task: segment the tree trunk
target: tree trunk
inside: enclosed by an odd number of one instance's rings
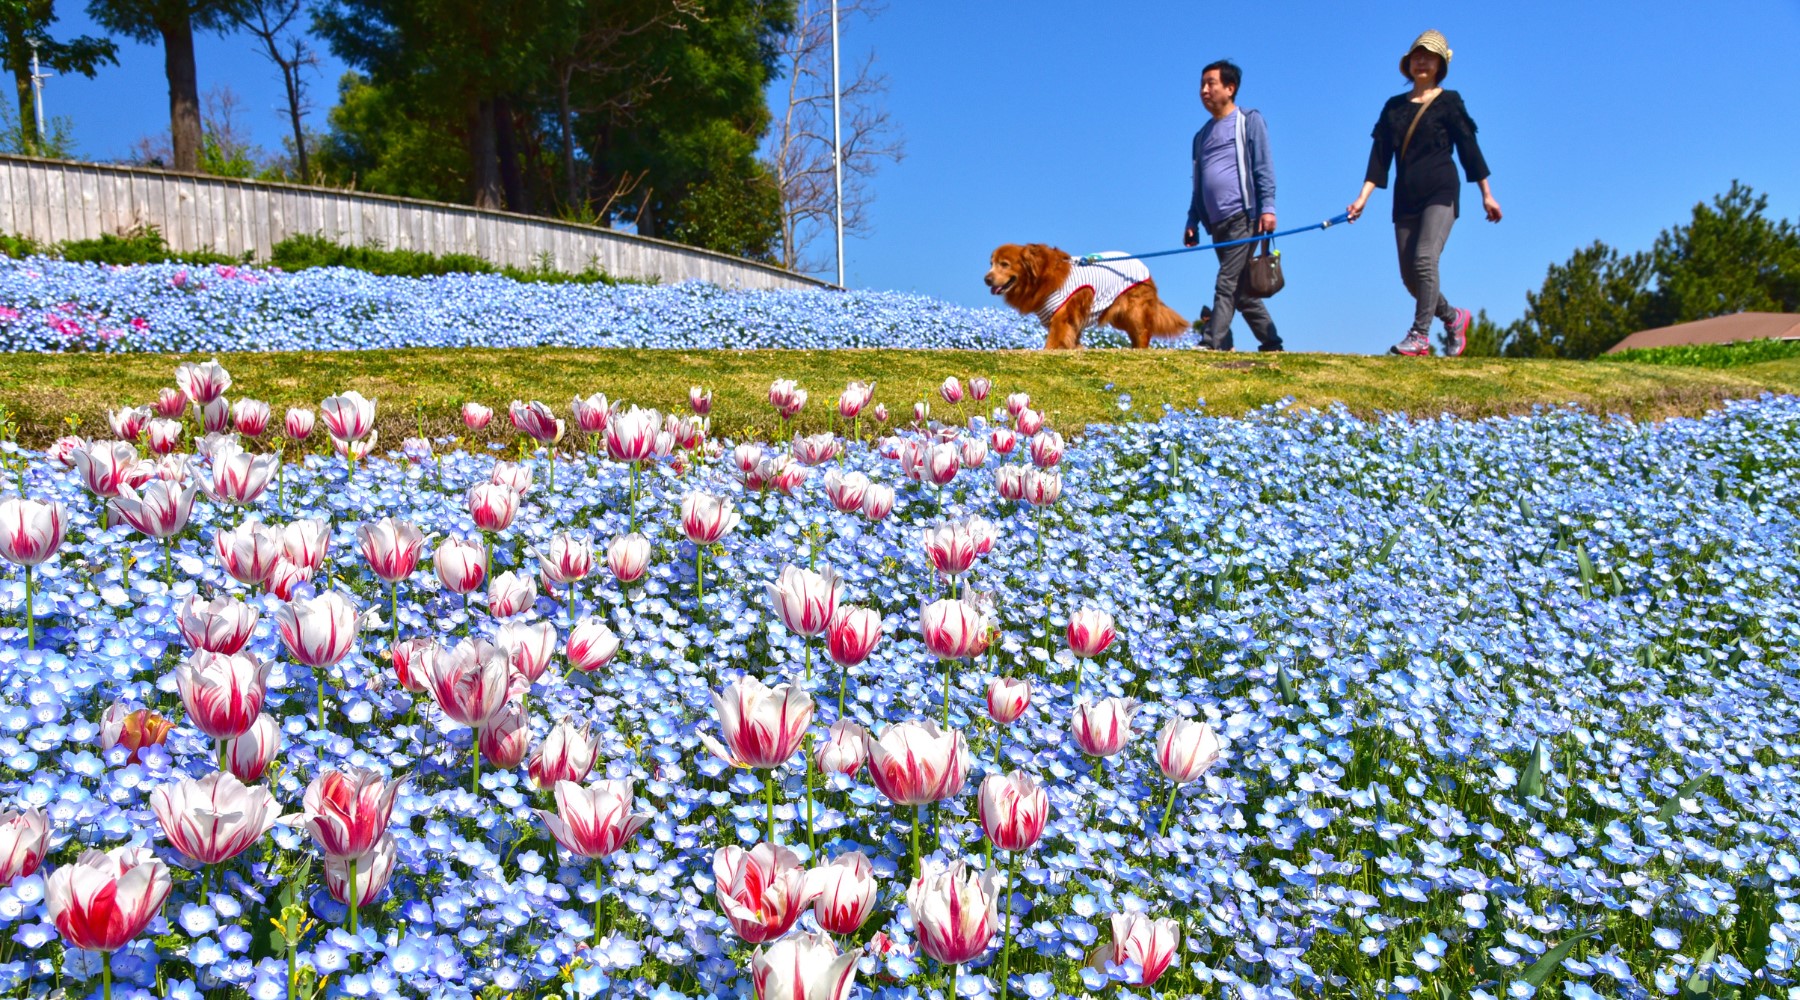
[[[465,123],[471,170],[470,177],[472,200],[475,207],[495,209],[502,207],[502,196],[496,151],[496,140],[492,102],[478,98],[470,98],[466,106]]]
[[[287,91],[289,114],[293,130],[299,182],[304,184],[311,183],[311,179],[302,122],[299,72],[300,66],[297,61],[293,66],[282,61],[281,66]]]
[[[12,67],[17,91],[19,114],[19,126],[22,151],[29,155],[37,155],[39,137],[36,130],[30,74],[29,62],[25,61]]]
[[[580,191],[580,182],[575,170],[574,141],[570,103],[570,88],[572,67],[565,67],[559,75],[558,84],[558,121],[561,139],[563,168],[566,187],[565,199],[569,209],[584,212],[586,207]]]
[[[202,136],[192,24],[185,12],[180,12],[158,25],[165,47],[165,70],[168,81],[171,119],[170,128],[174,170],[198,172]]]
[[[529,209],[524,196],[524,189],[515,124],[509,99],[503,96],[494,98],[491,103],[496,139],[495,145],[499,172],[506,207],[509,211],[527,213]]]

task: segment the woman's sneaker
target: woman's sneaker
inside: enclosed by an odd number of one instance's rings
[[[1468,310],[1459,308],[1455,310],[1453,321],[1446,325],[1443,346],[1443,354],[1448,357],[1461,356],[1466,348],[1466,334],[1472,320],[1472,315]]]
[[[1406,337],[1399,343],[1390,348],[1389,353],[1398,355],[1411,356],[1431,356],[1432,348],[1428,334],[1410,330]]]

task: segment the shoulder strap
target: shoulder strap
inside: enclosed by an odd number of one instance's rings
[[[1429,96],[1422,102],[1405,135],[1398,154],[1397,161],[1404,159],[1411,140],[1424,114],[1429,107],[1444,91],[1440,89],[1435,93]]]

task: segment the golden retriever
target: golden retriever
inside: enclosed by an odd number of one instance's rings
[[[1137,260],[1112,262],[1103,257],[1087,265],[1073,260],[1067,253],[1044,244],[1004,245],[993,251],[984,281],[992,294],[1003,296],[1008,305],[1023,314],[1037,314],[1047,328],[1046,349],[1079,348],[1081,332],[1092,325],[1107,325],[1127,333],[1134,348],[1147,348],[1152,337],[1181,335],[1191,329],[1185,319],[1160,300],[1147,268]]]

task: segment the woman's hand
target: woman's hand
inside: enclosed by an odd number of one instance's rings
[[[1352,223],[1356,222],[1360,217],[1363,212],[1366,202],[1366,197],[1359,197],[1347,206],[1346,212],[1348,216],[1348,221]]]
[[[1495,198],[1490,194],[1483,194],[1483,205],[1488,221],[1496,223],[1502,220],[1503,214],[1500,206]]]

